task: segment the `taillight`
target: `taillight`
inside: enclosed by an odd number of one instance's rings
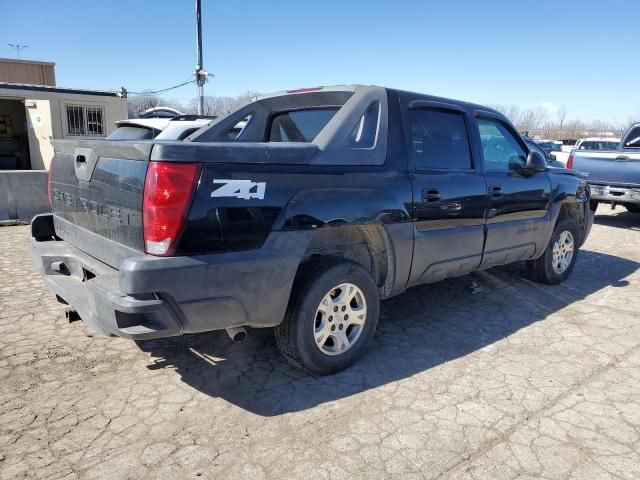
[[[143,206],[143,228],[145,251],[151,255],[166,256],[173,254],[177,240],[187,215],[202,165],[198,163],[184,163],[150,162],[145,180]]]
[[[567,160],[566,167],[568,169],[572,169],[573,167],[574,157],[574,153],[572,150]]]

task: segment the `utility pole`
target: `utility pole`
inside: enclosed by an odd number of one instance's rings
[[[203,69],[202,40],[201,9],[201,0],[196,0],[196,18],[197,40],[196,50],[197,64],[195,74],[196,80],[198,87],[198,115],[204,115],[204,83],[206,82],[208,74]]]
[[[20,60],[20,53],[22,49],[28,48],[28,45],[16,44],[7,44],[11,47],[17,51],[18,60],[19,58]]]

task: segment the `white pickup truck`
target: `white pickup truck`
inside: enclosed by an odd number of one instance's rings
[[[556,160],[566,165],[571,151],[576,150],[604,151],[616,149],[621,139],[620,138],[606,137],[589,137],[580,139],[573,145],[563,145],[560,151],[555,151],[551,154],[554,158]]]

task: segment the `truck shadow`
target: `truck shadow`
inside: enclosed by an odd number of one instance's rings
[[[150,354],[150,369],[168,368],[176,371],[185,383],[209,396],[218,397],[261,416],[273,416],[307,409],[406,378],[490,345],[529,325],[544,319],[555,312],[606,287],[625,287],[628,283],[626,278],[637,270],[640,263],[596,252],[581,251],[574,273],[565,284],[556,286],[538,285],[526,279],[524,265],[520,263],[412,289],[383,303],[378,331],[367,354],[352,368],[331,377],[312,377],[288,365],[279,354],[271,329],[252,330],[244,343],[233,344],[224,331],[137,343],[139,347]]]
[[[596,224],[611,227],[622,228],[632,230],[640,230],[640,214],[636,213],[632,213],[618,207],[618,209],[612,213],[607,214],[603,214],[603,211],[599,209],[596,214],[594,221]]]

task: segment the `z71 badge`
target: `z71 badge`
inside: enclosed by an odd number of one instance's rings
[[[247,200],[252,199],[264,199],[266,187],[266,182],[254,182],[250,180],[238,180],[224,179],[218,180],[214,179],[212,183],[222,185],[211,193],[211,197],[215,198],[226,197],[233,197]]]

